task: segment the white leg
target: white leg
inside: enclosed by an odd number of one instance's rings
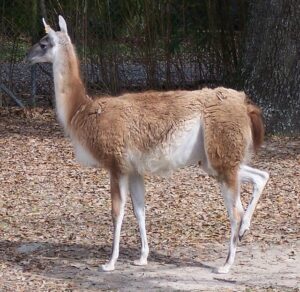
[[[231,229],[230,242],[228,254],[225,264],[217,269],[217,273],[228,273],[234,261],[235,257],[238,239],[238,235],[240,227],[242,217],[244,212],[240,198],[239,191],[239,186],[237,186],[233,189],[223,182],[221,185],[221,191],[224,198],[225,204],[229,217],[231,225]]]
[[[149,253],[149,249],[147,239],[145,223],[145,195],[144,180],[142,176],[135,174],[136,175],[131,175],[129,180],[129,184],[134,212],[138,222],[141,239],[141,255],[139,260],[134,261],[134,265],[147,265],[147,258]]]
[[[124,214],[124,209],[127,195],[128,191],[128,176],[121,176],[117,178],[111,175],[111,188],[112,210],[112,216],[114,228],[113,235],[113,241],[112,254],[110,259],[108,263],[102,266],[103,271],[111,271],[115,269],[115,264],[118,258],[119,254],[119,248],[121,228],[123,220]]]
[[[251,199],[242,220],[242,224],[239,232],[239,236],[240,240],[241,240],[244,234],[250,227],[251,220],[255,209],[259,199],[266,184],[269,178],[269,174],[267,172],[263,171],[244,165],[243,164],[240,168],[239,174],[239,178],[241,182],[249,182],[253,184],[253,191]]]

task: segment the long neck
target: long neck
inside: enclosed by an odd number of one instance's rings
[[[58,117],[60,121],[64,126],[65,130],[69,132],[70,128],[70,123],[74,115],[81,105],[82,105],[88,101],[88,99],[86,96],[85,89],[81,79],[78,61],[75,51],[71,44],[67,46],[62,48],[61,48],[58,55],[53,64],[56,105]]]

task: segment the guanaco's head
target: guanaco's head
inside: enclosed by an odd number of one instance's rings
[[[46,35],[39,42],[32,46],[27,55],[27,61],[32,64],[49,62],[47,63],[54,63],[55,59],[59,56],[59,52],[64,48],[70,45],[71,41],[68,35],[66,22],[63,17],[59,15],[59,23],[60,31],[55,31],[47,24],[43,17],[43,22],[45,29]]]

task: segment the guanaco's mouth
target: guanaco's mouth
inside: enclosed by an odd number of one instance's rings
[[[33,56],[31,56],[31,49],[26,55],[24,59],[25,62],[30,64],[31,65],[35,64],[37,62],[33,61],[37,58]]]

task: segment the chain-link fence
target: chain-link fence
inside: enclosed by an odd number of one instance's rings
[[[23,60],[29,47],[44,34],[41,20],[43,16],[53,28],[57,28],[58,15],[62,14],[67,22],[70,36],[76,47],[81,61],[83,78],[89,91],[100,93],[117,94],[126,90],[168,89],[175,88],[197,88],[205,85],[230,84],[236,81],[236,73],[238,68],[247,6],[246,1],[180,0],[128,0],[124,1],[112,0],[84,0],[80,1],[40,0],[21,1],[15,0],[6,1],[2,0],[0,42],[1,103],[5,104],[17,99],[26,104],[51,103],[52,87],[52,77],[51,66],[44,64],[30,68]]]

